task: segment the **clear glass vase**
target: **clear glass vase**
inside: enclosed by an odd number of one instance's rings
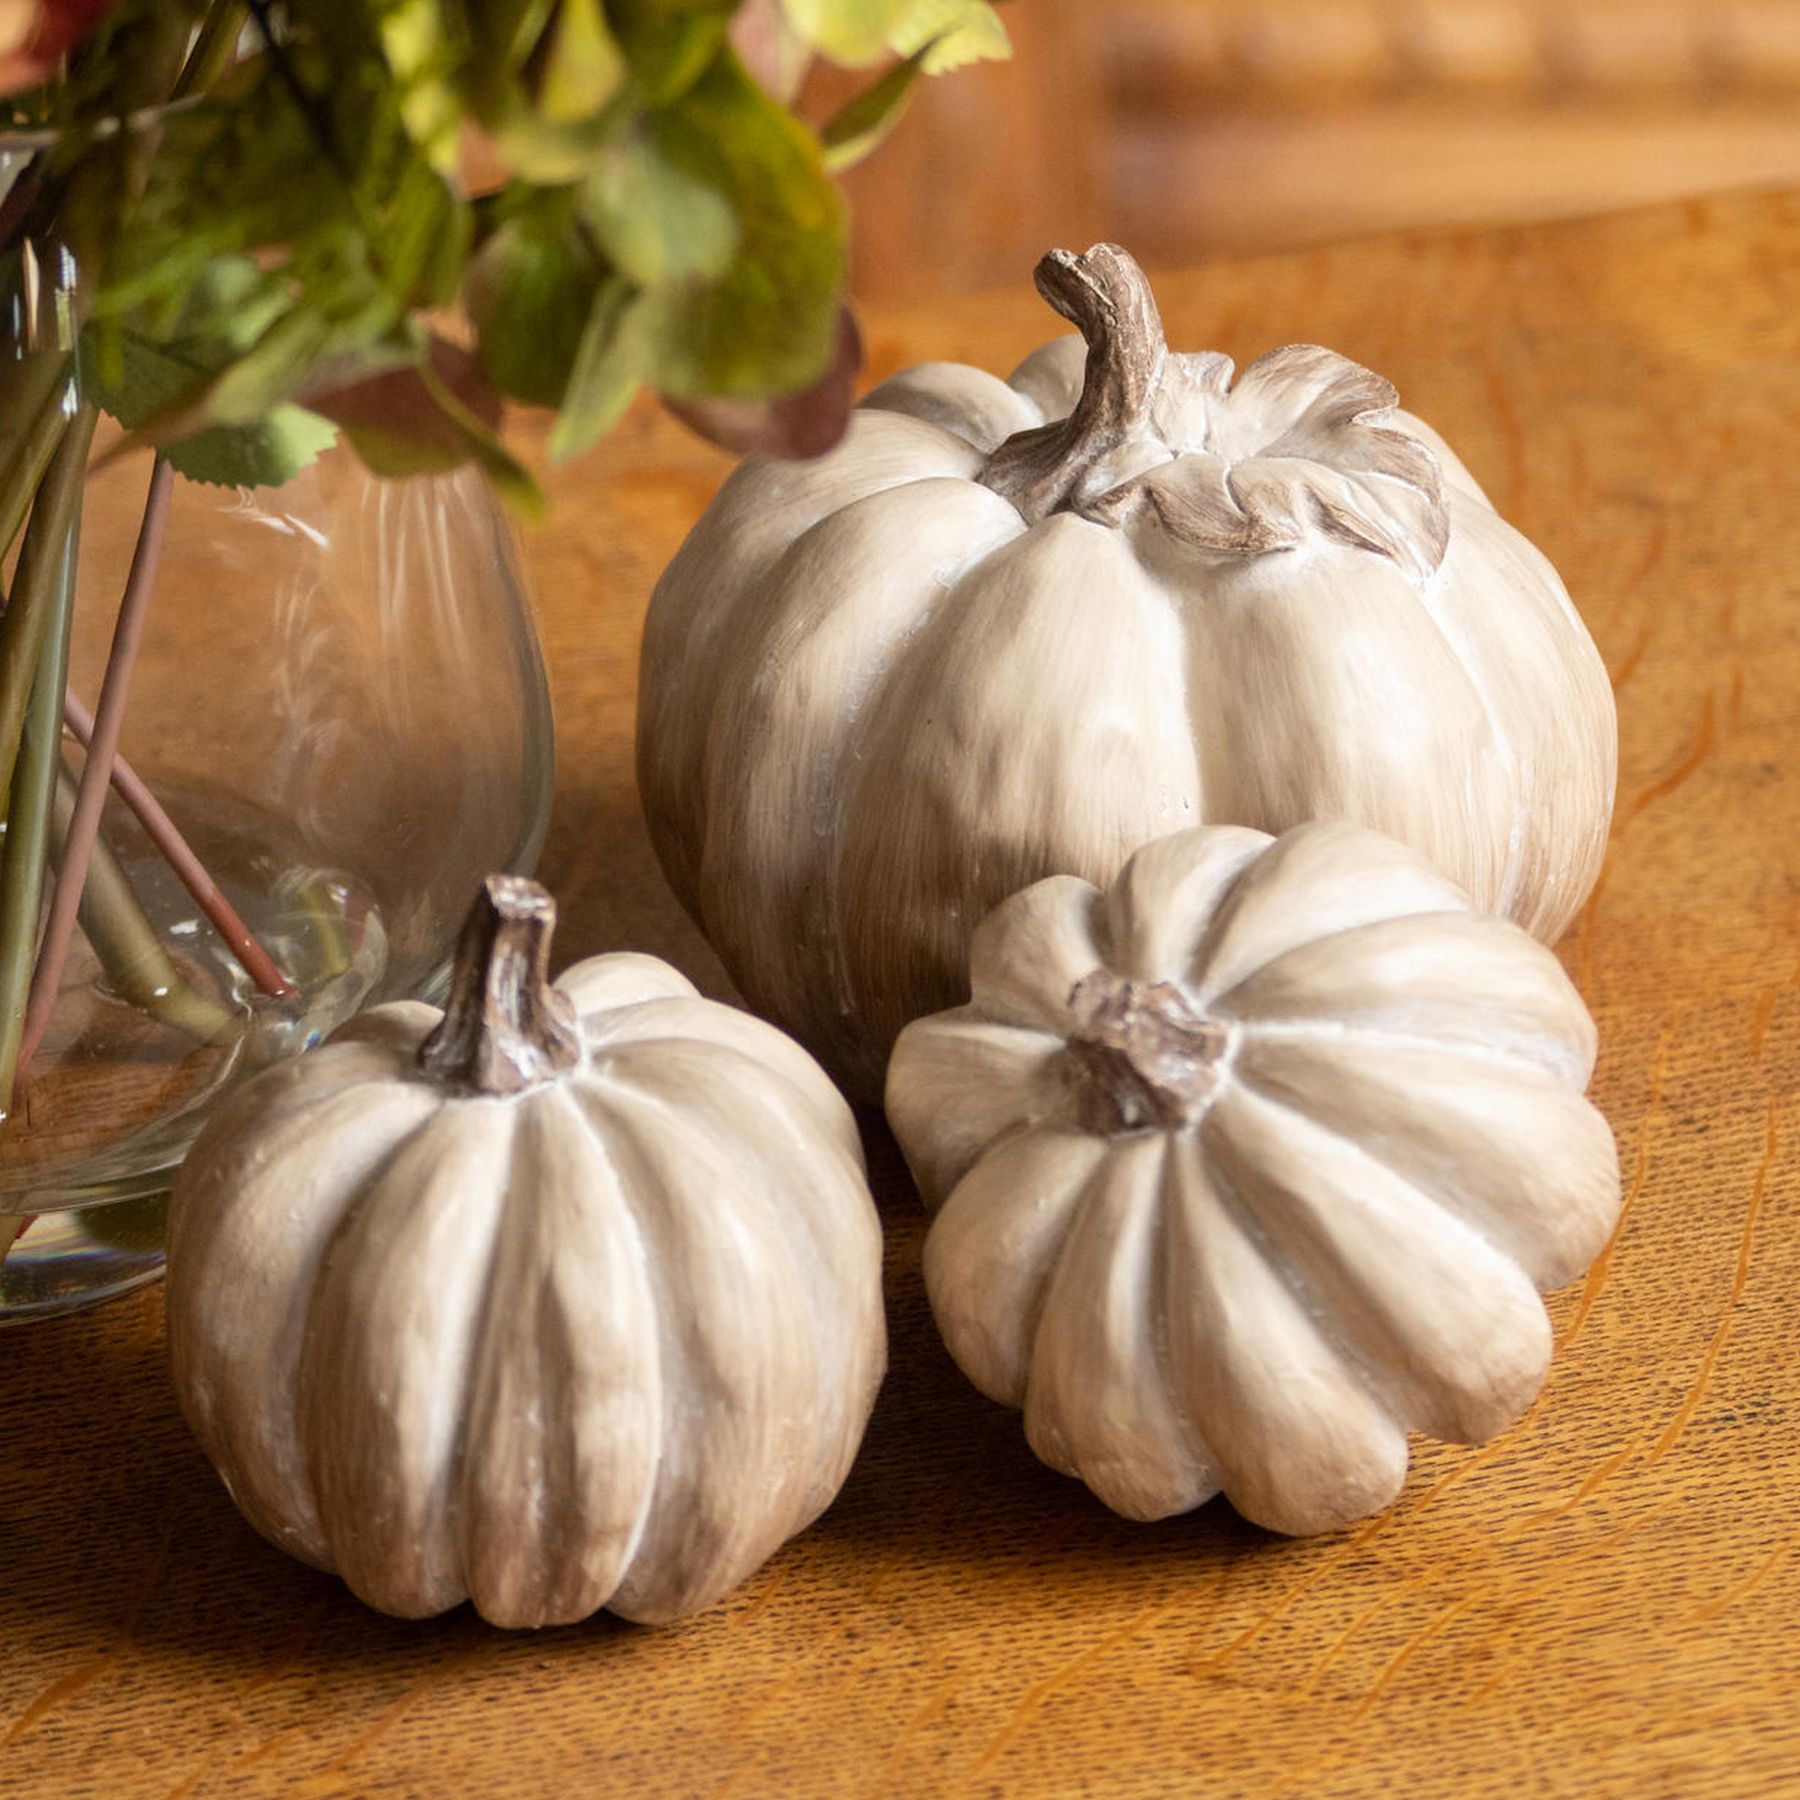
[[[0,1094],[0,1325],[64,1310],[133,1286],[161,1270],[162,1204],[170,1172],[221,1095],[252,1073],[307,1048],[362,1006],[403,996],[437,997],[465,908],[484,874],[532,866],[546,827],[552,775],[551,721],[543,666],[511,531],[476,473],[381,481],[337,447],[280,488],[233,489],[175,480],[113,771],[66,961],[55,984],[41,979],[40,1036],[10,1094]],[[65,674],[39,652],[0,852],[0,962],[7,952],[5,906],[14,908],[14,955],[38,959],[84,767],[83,715],[98,703],[145,508],[151,457],[106,455],[119,432],[101,419],[51,586],[71,607]],[[50,251],[0,267],[0,487],[41,450],[32,433],[79,422],[85,398],[76,270]],[[196,874],[170,860],[159,807],[282,979],[255,978],[253,951],[230,947]],[[41,487],[3,566],[9,617],[18,606]],[[41,894],[20,875],[35,798],[43,818]]]

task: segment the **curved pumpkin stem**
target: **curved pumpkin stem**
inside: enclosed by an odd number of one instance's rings
[[[555,901],[540,884],[519,876],[494,875],[487,878],[472,907],[457,947],[450,994],[443,1020],[418,1049],[419,1069],[434,1079],[486,1096],[518,1094],[577,1064],[582,1052],[570,1002],[547,981],[549,950],[555,922]]]
[[[1081,479],[1099,459],[1147,433],[1168,350],[1150,283],[1133,256],[1116,244],[1100,243],[1081,255],[1053,249],[1038,264],[1034,276],[1040,294],[1080,331],[1088,346],[1083,389],[1067,419],[1012,435],[992,453],[977,479],[1014,504],[1029,523],[1076,505]]]

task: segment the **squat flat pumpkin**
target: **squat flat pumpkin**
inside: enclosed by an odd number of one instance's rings
[[[934,1219],[923,1258],[931,1303],[948,1348],[978,1388],[1022,1412],[1033,1450],[1125,1515],[1150,1520],[1193,1507],[1220,1490],[1251,1520],[1288,1534],[1324,1531],[1381,1509],[1404,1481],[1409,1428],[1457,1442],[1481,1442],[1517,1417],[1540,1388],[1552,1347],[1539,1292],[1573,1278],[1603,1246],[1620,1205],[1616,1148],[1606,1121],[1582,1096],[1596,1052],[1593,1023],[1555,957],[1512,923],[1477,913],[1461,890],[1399,843],[1343,823],[1310,823],[1275,840],[1244,828],[1201,828],[1145,846],[1106,895],[1078,877],[1049,878],[1003,903],[974,933],[971,1003],[906,1028],[888,1073],[887,1112]]]

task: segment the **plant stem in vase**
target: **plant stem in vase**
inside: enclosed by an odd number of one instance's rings
[[[116,755],[111,767],[111,785],[236,958],[264,995],[277,999],[292,997],[297,990],[253,934],[147,785],[122,755]],[[86,749],[91,745],[95,726],[94,717],[71,689],[64,697],[64,724],[69,734]]]
[[[123,865],[101,837],[91,845],[85,882],[79,892],[77,919],[98,960],[109,988],[124,1002],[182,1032],[197,1045],[226,1045],[243,1034],[242,1016],[202,995],[185,979],[168,954]],[[65,852],[78,799],[78,779],[64,766],[58,769],[52,824],[52,856],[59,860]]]
[[[0,1130],[11,1111],[11,1095],[33,968],[49,839],[74,588],[75,541],[86,453],[95,423],[93,411],[84,407],[62,440],[33,508],[7,608],[0,620],[0,790],[8,794],[4,853],[0,860]]]
[[[0,481],[0,556],[10,549],[41,485],[69,422],[63,393],[59,389],[42,406]]]
[[[543,498],[498,431],[506,398],[558,410],[554,451],[573,455],[603,435],[640,388],[660,391],[711,436],[781,454],[822,452],[844,430],[858,341],[844,314],[844,209],[830,170],[881,135],[917,75],[1006,50],[986,0],[948,0],[915,23],[871,24],[849,0],[830,0],[793,45],[860,68],[890,51],[900,63],[818,130],[753,77],[727,31],[732,4],[614,34],[611,9],[546,7],[501,29],[479,9],[428,3],[397,32],[391,5],[348,0],[110,0],[15,79],[0,117],[0,551],[28,572],[50,545],[57,492],[88,470],[80,559],[58,613],[23,580],[0,633],[0,805],[14,814],[0,875],[0,1109],[0,1324],[62,1310],[151,1277],[160,1265],[154,1198],[217,1098],[246,1073],[313,1045],[367,1003],[443,996],[454,936],[474,884],[493,871],[529,872],[545,836],[552,769],[548,688],[499,492],[528,517]],[[707,174],[706,253],[643,254],[667,183],[692,185],[688,145]],[[459,175],[459,148],[479,134],[505,181],[477,196]],[[129,583],[122,568],[150,455],[159,458]],[[88,466],[93,405],[118,427]],[[452,348],[438,326],[458,311],[475,341]],[[144,612],[166,515],[157,606]]]
[[[111,780],[128,689],[161,551],[174,472],[168,462],[159,456],[153,463],[143,522],[118,618],[87,757],[59,862],[56,889],[38,954],[13,1077],[15,1084],[24,1074],[47,1027],[58,992],[100,826],[101,811]],[[53,702],[60,731],[66,683],[60,682]]]

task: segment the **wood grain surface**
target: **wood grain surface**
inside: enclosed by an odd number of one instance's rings
[[[1403,1499],[1377,1520],[1332,1538],[1289,1543],[1244,1525],[1219,1503],[1156,1527],[1126,1523],[1030,1458],[1014,1418],[967,1389],[935,1339],[917,1277],[922,1223],[889,1139],[872,1123],[870,1149],[889,1228],[892,1373],[840,1504],[721,1609],[673,1629],[611,1623],[508,1637],[462,1612],[425,1625],[384,1620],[262,1543],[238,1518],[178,1420],[164,1374],[159,1294],[0,1338],[0,1792],[10,1800],[259,1800],[265,1796],[1186,1796],[1556,1796],[1765,1800],[1800,1790],[1800,558],[1800,199],[1745,195],[1564,226],[1393,239],[1164,278],[1159,289],[1174,342],[1250,355],[1292,338],[1320,339],[1389,373],[1564,571],[1616,682],[1623,738],[1620,801],[1605,883],[1562,948],[1602,1029],[1595,1097],[1618,1131],[1627,1186],[1624,1224],[1591,1276],[1553,1301],[1561,1348],[1544,1396],[1516,1428],[1480,1451],[1420,1445]],[[638,410],[598,457],[555,476],[556,517],[531,545],[562,730],[556,823],[543,871],[564,898],[564,957],[626,945],[664,952],[716,989],[718,972],[661,888],[636,811],[629,761],[635,639],[650,584],[725,468],[666,420]],[[1016,294],[868,321],[875,373],[945,354],[1004,368],[1047,333],[1022,269]]]

